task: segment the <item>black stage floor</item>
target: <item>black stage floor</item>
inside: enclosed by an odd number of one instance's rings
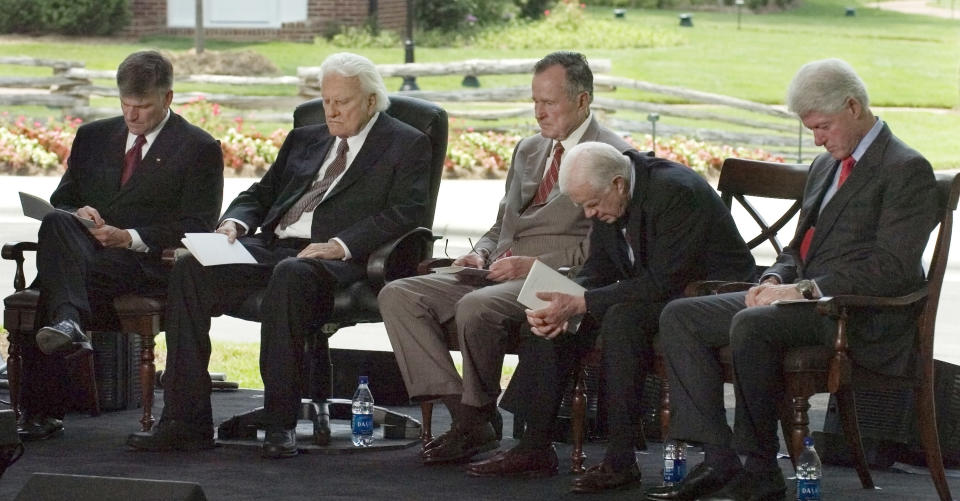
[[[66,417],[64,436],[44,442],[27,442],[24,456],[0,478],[0,500],[14,499],[34,472],[185,481],[199,484],[208,499],[232,501],[251,500],[283,500],[333,498],[409,499],[546,499],[575,496],[567,492],[571,476],[564,472],[569,466],[570,446],[558,443],[561,472],[558,476],[542,479],[480,479],[467,477],[457,465],[423,467],[416,459],[418,446],[392,450],[340,454],[310,453],[283,460],[261,460],[255,450],[224,446],[197,453],[138,453],[127,450],[124,444],[127,434],[137,429],[140,410],[103,413],[99,418],[77,413]],[[822,492],[827,499],[868,500],[936,499],[935,490],[927,473],[909,474],[894,468],[871,471],[879,490],[869,491],[862,490],[853,468],[826,465]],[[216,393],[213,397],[215,420],[219,421],[261,404],[261,392],[243,390],[238,392]],[[661,472],[661,443],[649,443],[649,450],[638,454],[644,478],[644,487],[658,485]],[[586,448],[589,466],[602,457],[603,443],[589,443]],[[435,431],[442,432],[448,427],[449,417],[439,405],[434,420]],[[641,488],[601,495],[611,499],[640,498]],[[823,425],[823,405],[815,406],[811,421],[815,430]],[[949,471],[952,492],[960,493],[960,471]],[[395,411],[420,418],[419,407],[393,407]],[[793,473],[788,459],[783,459],[780,464],[788,478]],[[688,468],[699,462],[702,456],[694,451],[688,461]],[[505,414],[506,430],[512,429],[510,416]],[[501,445],[510,446],[515,442],[508,438]],[[157,402],[162,402],[162,392],[157,392]]]

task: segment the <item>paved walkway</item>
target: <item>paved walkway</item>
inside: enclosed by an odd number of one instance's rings
[[[435,234],[445,236],[435,245],[434,256],[442,256],[447,245],[446,253],[451,257],[459,256],[471,248],[470,241],[475,242],[494,221],[499,200],[503,191],[503,180],[444,180],[439,194],[434,227]],[[0,176],[0,241],[35,240],[39,222],[22,216],[17,192],[24,191],[47,199],[59,180],[54,177],[32,177]],[[953,306],[960,303],[960,250],[956,244],[951,257],[940,304],[935,351],[938,358],[960,364],[960,309]],[[340,348],[391,350],[382,324],[364,324],[344,329],[331,338],[331,346]],[[259,342],[259,324],[224,316],[214,319],[211,334],[215,339],[249,342]],[[0,298],[12,293],[12,277],[15,269],[12,261],[0,260]],[[225,182],[224,207],[252,183],[251,179],[227,178]],[[773,250],[763,246],[754,253],[759,263],[773,262]],[[749,215],[735,207],[734,216],[741,228],[753,228]],[[35,274],[35,264],[31,255],[26,264],[28,283]],[[793,234],[792,225],[788,225],[784,234]],[[767,208],[772,212],[777,209],[775,201]]]
[[[952,19],[957,19],[960,14],[953,9],[941,7],[937,5],[933,5],[926,0],[894,0],[886,2],[877,2],[865,6],[874,6],[884,10],[888,10],[911,14],[925,15],[930,16]],[[956,9],[960,9],[960,5],[956,5]]]

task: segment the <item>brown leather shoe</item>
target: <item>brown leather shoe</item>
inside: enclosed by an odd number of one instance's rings
[[[434,464],[466,461],[480,453],[496,449],[499,445],[494,428],[488,421],[465,429],[455,428],[443,436],[449,436],[441,443],[423,451],[420,456],[425,464]]]
[[[516,447],[507,451],[500,452],[491,458],[468,465],[466,470],[468,475],[476,477],[510,477],[514,476],[533,477],[555,476],[558,472],[558,460],[554,446],[551,444],[548,448],[540,449],[523,449]]]
[[[639,464],[634,463],[624,470],[617,471],[608,463],[604,461],[590,468],[582,475],[574,479],[571,484],[571,491],[577,493],[592,493],[612,489],[627,488],[641,484],[641,473]]]
[[[151,432],[137,432],[128,436],[127,445],[134,450],[155,452],[164,451],[195,451],[215,448],[212,425],[200,426],[174,420],[161,420]]]

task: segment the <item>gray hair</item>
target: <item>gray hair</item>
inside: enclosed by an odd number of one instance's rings
[[[364,92],[375,94],[376,98],[375,111],[385,111],[389,105],[389,99],[384,82],[373,62],[362,56],[352,53],[342,52],[328,56],[320,66],[320,75],[321,81],[327,74],[334,73],[344,77],[357,77]]]
[[[869,97],[864,83],[849,64],[840,59],[832,58],[807,63],[801,67],[789,85],[787,95],[788,108],[802,118],[811,112],[836,113],[843,109],[850,98],[856,99],[865,110],[869,107]]]
[[[115,76],[120,96],[128,96],[143,97],[153,93],[165,94],[172,89],[173,77],[173,68],[171,62],[157,51],[148,50],[136,52],[127,56],[119,66]]]
[[[569,51],[558,51],[549,54],[536,63],[534,69],[534,75],[538,74],[555,65],[564,67],[566,75],[564,89],[570,100],[575,100],[581,92],[587,92],[589,97],[588,102],[593,103],[593,75],[585,56],[580,53]]]
[[[629,179],[630,159],[610,144],[599,142],[583,142],[572,148],[567,154],[560,165],[558,181],[562,193],[567,195],[572,187],[571,183],[575,182],[588,183],[596,192],[604,192],[609,189],[614,178],[620,176]]]

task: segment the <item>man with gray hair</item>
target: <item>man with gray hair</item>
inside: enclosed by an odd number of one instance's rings
[[[304,339],[331,313],[334,291],[366,277],[366,260],[376,248],[414,228],[424,213],[428,190],[427,177],[422,175],[432,155],[427,136],[385,113],[389,103],[383,81],[372,62],[356,54],[340,53],[329,56],[321,66],[321,88],[326,124],[294,128],[285,140],[276,159],[262,179],[237,196],[224,213],[217,231],[232,241],[239,238],[258,263],[205,267],[192,257],[177,261],[170,280],[166,317],[168,352],[164,383],[164,407],[162,417],[152,433],[135,433],[128,438],[128,445],[139,450],[193,450],[213,447],[212,411],[210,403],[211,382],[208,374],[210,317],[230,311],[255,294],[263,293],[260,367],[265,387],[264,415],[267,434],[260,454],[271,459],[297,455],[295,428],[299,409]]]
[[[70,391],[62,357],[80,349],[92,349],[82,327],[96,319],[99,326],[110,325],[120,328],[113,306],[113,298],[126,294],[163,294],[170,269],[161,262],[162,249],[179,246],[184,232],[211,231],[222,206],[223,164],[220,146],[210,135],[170,110],[173,94],[173,66],[157,51],[143,51],[130,54],[118,67],[116,80],[119,91],[122,116],[89,122],[79,128],[72,145],[67,169],[49,201],[59,210],[45,215],[38,234],[37,277],[34,286],[40,290],[36,342],[21,342],[24,376],[21,392],[19,433],[24,440],[42,440],[60,433]],[[78,218],[93,220],[93,226],[85,227]]]
[[[849,64],[835,58],[808,63],[799,70],[789,86],[787,104],[813,133],[816,144],[828,150],[814,159],[809,171],[795,237],[750,291],[679,300],[668,305],[661,318],[660,331],[671,387],[671,437],[704,445],[705,459],[676,486],[654,488],[646,493],[649,499],[783,499],[787,486],[777,463],[779,407],[784,393],[782,366],[784,352],[795,347],[832,344],[837,322],[816,312],[815,301],[777,306],[774,301],[808,299],[837,295],[897,296],[917,288],[925,280],[920,258],[936,220],[937,189],[930,163],[892,134],[888,126],[870,112],[866,88]],[[912,345],[915,329],[910,327],[909,313],[873,314],[870,319],[850,318],[848,334],[852,362],[883,374],[907,376],[913,368]],[[736,403],[734,431],[727,424],[724,410],[721,369],[714,357],[714,349],[729,344],[734,363]],[[747,458],[742,466],[737,453]]]
[[[520,363],[500,405],[525,418],[527,429],[516,447],[489,460],[472,464],[467,472],[477,476],[499,476],[523,473],[543,474],[556,472],[556,460],[551,442],[555,434],[554,425],[566,378],[579,358],[600,337],[603,348],[603,377],[606,382],[605,402],[610,434],[605,458],[571,483],[572,492],[592,492],[640,484],[640,471],[634,455],[639,410],[639,395],[645,375],[652,365],[652,344],[661,310],[667,302],[681,295],[686,284],[695,280],[748,280],[753,278],[754,261],[723,202],[702,176],[685,166],[667,160],[645,156],[633,150],[622,153],[603,143],[587,142],[573,148],[560,166],[559,187],[592,221],[589,257],[575,279],[588,290],[581,296],[551,292],[537,294],[549,305],[526,313],[533,335],[524,336],[519,348]]]
[[[538,134],[522,139],[515,148],[496,221],[470,252],[458,258],[453,264],[488,269],[487,281],[472,282],[438,274],[390,282],[379,294],[380,310],[410,396],[419,400],[440,398],[450,412],[453,422],[450,430],[424,445],[420,458],[426,465],[462,461],[497,447],[503,425],[495,403],[499,395],[504,347],[514,343],[517,331],[524,325],[524,307],[516,299],[527,273],[536,259],[552,267],[579,265],[586,259],[589,223],[556,185],[560,161],[580,141],[602,141],[618,151],[630,149],[620,136],[600,124],[589,111],[593,95],[593,76],[585,56],[576,52],[560,51],[549,54],[535,64],[531,89],[536,119],[541,130]],[[463,360],[462,378],[452,360],[446,342],[447,328],[455,325]]]

